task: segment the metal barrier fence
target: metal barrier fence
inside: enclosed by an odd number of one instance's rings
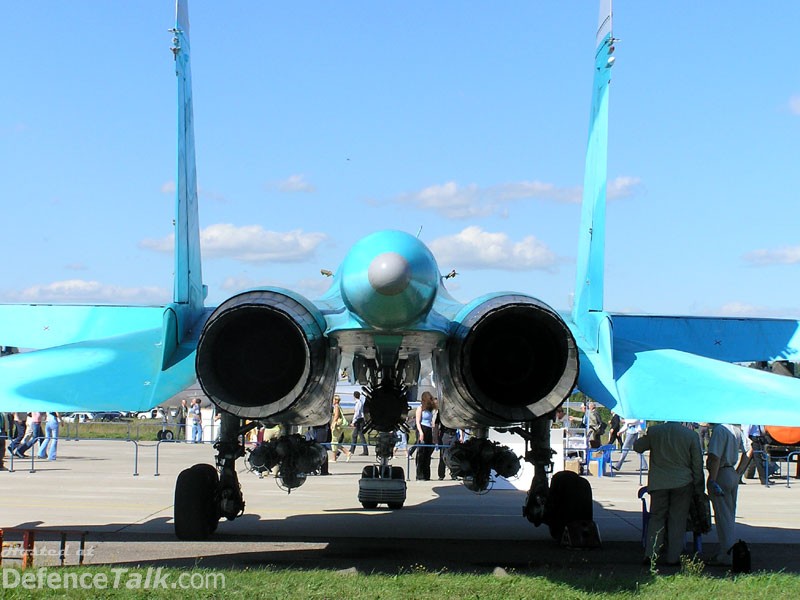
[[[154,448],[155,452],[153,476],[159,476],[160,452],[162,444],[194,444],[194,442],[174,439],[169,441],[165,439],[156,441],[116,438],[76,438],[59,436],[56,440],[61,441],[121,442],[132,444],[134,449],[133,458],[133,469],[132,476],[139,476],[139,448]],[[433,444],[428,445],[418,444],[408,445],[405,457],[406,467],[406,479],[411,481],[412,467],[412,448],[415,452],[420,448],[440,449],[439,454],[431,457],[432,464],[436,464],[438,460],[443,460],[441,452],[447,447]],[[7,472],[12,473],[21,469],[14,465],[22,462],[31,464],[28,473],[36,473],[36,462],[48,460],[38,457],[36,452],[32,452],[29,456],[22,458],[16,457],[12,454],[6,458],[9,462]],[[328,451],[332,451],[332,442],[321,443]],[[354,446],[369,448],[369,444],[358,443]],[[215,442],[207,440],[196,444],[212,444]],[[350,444],[337,444],[338,448],[346,445],[349,450]]]
[[[443,460],[442,452],[448,447],[435,444],[406,444],[403,450],[399,450],[405,452],[406,468],[405,479],[410,482],[411,478],[411,467],[412,453],[417,451],[420,448],[432,448],[434,452],[437,448],[440,450],[436,460],[439,461]],[[335,445],[339,446],[356,447],[369,448],[370,444],[359,443],[353,444],[347,444],[343,443]],[[322,445],[331,450],[332,443],[323,443]],[[433,452],[431,458],[431,463],[434,464]],[[398,450],[397,446],[395,446],[395,452],[399,451]]]
[[[117,442],[132,443],[134,447],[133,466],[133,476],[139,476],[139,448],[155,448],[155,465],[154,476],[159,476],[159,452],[161,443],[190,444],[212,444],[216,441],[212,439],[199,442],[195,442],[178,439],[147,440],[135,439],[129,435],[123,438],[105,437],[83,437],[71,436],[69,429],[66,435],[60,435],[53,439],[59,442],[77,442],[81,441],[102,442]],[[4,458],[8,463],[7,472],[12,473],[20,469],[15,468],[15,463],[30,462],[30,467],[26,472],[37,473],[36,466],[37,461],[47,461],[47,458],[39,458],[36,452],[32,450],[46,438],[37,438],[35,444],[30,447],[30,455],[23,458],[16,456],[13,452]],[[218,426],[214,424],[203,426],[203,437],[211,437]],[[141,424],[145,427],[161,427],[160,423]],[[107,424],[120,424],[117,422],[103,422]],[[131,429],[127,429],[130,434]],[[138,427],[134,430],[139,431]]]
[[[763,455],[765,474],[765,486],[770,488],[770,467],[773,462],[779,465],[780,462],[786,462],[786,487],[789,488],[791,475],[790,465],[792,464],[792,457],[797,467],[798,472],[800,472],[800,450],[795,450],[789,451],[785,456],[773,456],[769,450],[758,450],[753,453]]]
[[[787,464],[786,481],[786,485],[788,489],[790,486],[790,477],[791,475],[789,467],[792,461],[792,457],[794,457],[795,461],[798,465],[798,470],[800,470],[800,451],[792,451],[787,454],[785,458]],[[797,473],[796,476],[797,479]]]
[[[67,427],[66,435],[55,437],[57,441],[123,442],[133,444],[133,469],[132,476],[139,476],[140,448],[155,448],[153,476],[158,477],[162,444],[191,444],[196,443],[182,439],[143,440],[130,435],[134,431],[139,434],[142,428],[161,428],[162,423],[143,423],[128,427],[126,438],[88,437],[80,437],[77,426],[73,431]],[[791,487],[791,463],[800,464],[800,450],[791,451],[784,456],[774,457],[766,450],[756,450],[754,460],[763,460],[766,475],[765,486],[776,485],[770,482],[770,464],[774,462],[786,462],[786,488]],[[412,480],[412,454],[422,448],[430,448],[434,451],[431,456],[432,470],[438,469],[438,462],[443,460],[443,451],[448,447],[435,444],[409,444],[403,448],[396,448],[394,452],[405,451],[406,481]],[[36,452],[31,451],[30,455],[20,459],[12,453],[3,458],[7,461],[7,472],[12,473],[21,469],[15,466],[20,463],[29,464],[28,473],[36,473],[36,463],[47,458],[39,458]],[[639,459],[640,463],[638,470],[639,484],[644,486],[647,470],[638,456],[634,456],[633,460]],[[203,425],[203,438],[211,438],[218,429],[218,424]],[[337,447],[369,448],[371,444],[356,443],[356,444],[341,442]],[[213,444],[215,439],[205,439],[197,444]],[[331,451],[333,443],[329,442],[321,444]],[[613,465],[614,454],[622,453],[616,448],[611,451]],[[648,457],[650,453],[646,452],[641,457]],[[587,454],[592,451],[596,449],[589,448]],[[3,436],[8,443],[10,438]],[[781,472],[780,479],[784,478]],[[637,454],[631,450],[631,454]]]
[[[179,439],[143,440],[127,435],[123,438],[95,437],[79,437],[77,430],[67,430],[66,435],[60,435],[54,439],[58,441],[77,442],[85,441],[98,442],[121,442],[133,444],[133,459],[132,476],[139,476],[140,448],[155,448],[153,476],[160,476],[161,444],[193,444],[194,442]],[[423,447],[432,449],[431,464],[431,472],[438,471],[438,463],[443,460],[443,452],[448,447],[435,444],[408,444],[404,447],[395,447],[395,453],[402,452],[406,453],[402,457],[395,454],[394,459],[405,458],[406,481],[412,480],[412,471],[416,473],[416,466],[412,464],[413,454]],[[29,465],[28,473],[37,473],[36,467],[37,461],[43,461],[48,459],[38,457],[36,451],[31,451],[30,455],[20,459],[12,454],[7,457],[8,463],[7,471],[12,473],[21,469],[17,466],[21,463]],[[372,445],[374,453],[374,445],[361,443],[344,442],[335,444],[339,448],[343,447],[368,448]],[[203,426],[203,438],[211,437],[218,428],[214,424]],[[327,450],[332,451],[333,442],[321,443]],[[198,444],[213,444],[216,440],[206,439]],[[142,427],[160,427],[160,424],[141,424]],[[139,431],[139,429],[131,427],[128,432]],[[640,471],[640,483],[645,471]]]

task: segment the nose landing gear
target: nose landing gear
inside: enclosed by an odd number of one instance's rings
[[[394,432],[380,432],[376,446],[376,454],[381,462],[377,465],[370,465],[364,468],[359,483],[358,500],[365,509],[376,509],[379,503],[386,503],[389,509],[397,510],[402,508],[406,499],[407,487],[404,477],[404,472],[402,468],[389,465],[389,460],[392,455],[396,439]]]

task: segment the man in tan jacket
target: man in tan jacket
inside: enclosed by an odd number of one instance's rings
[[[639,453],[650,450],[650,462],[648,476],[648,492],[652,498],[644,561],[649,562],[659,558],[666,532],[666,551],[663,556],[667,565],[678,565],[683,547],[692,495],[704,492],[704,481],[701,446],[698,435],[678,422],[666,422],[648,428],[647,433],[634,442],[634,450]]]

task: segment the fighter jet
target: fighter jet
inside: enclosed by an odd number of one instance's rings
[[[797,320],[641,316],[612,314],[603,310],[606,173],[609,85],[615,60],[610,0],[600,1],[574,307],[562,313],[526,293],[496,292],[463,304],[452,298],[431,250],[416,235],[394,230],[377,231],[356,242],[334,274],[328,293],[314,301],[285,288],[263,287],[237,293],[218,306],[206,306],[200,252],[187,0],[177,0],[172,50],[178,86],[178,173],[176,190],[174,298],[167,306],[0,305],[0,344],[36,350],[9,354],[0,361],[0,410],[147,410],[197,381],[222,414],[215,466],[198,464],[179,474],[175,495],[175,531],[181,539],[204,539],[213,533],[220,519],[240,517],[246,507],[234,465],[245,456],[255,470],[278,469],[280,481],[291,491],[324,460],[324,448],[292,431],[330,423],[332,398],[342,371],[365,392],[369,427],[378,434],[378,464],[366,468],[359,483],[359,499],[366,508],[385,502],[392,508],[402,508],[406,491],[402,469],[388,466],[396,430],[401,429],[421,376],[432,382],[443,425],[471,429],[473,438],[451,450],[447,458],[458,477],[477,492],[487,488],[493,473],[512,474],[520,467],[516,455],[487,438],[490,427],[511,431],[526,440],[525,460],[534,464],[534,476],[523,513],[533,524],[547,523],[556,536],[563,527],[565,506],[573,501],[573,514],[591,515],[591,500],[574,483],[549,484],[551,461],[549,426],[554,411],[576,388],[627,418],[712,422],[800,424],[800,381],[733,364],[748,361],[797,360],[800,343]],[[246,453],[240,437],[258,422],[283,425],[286,434]]]

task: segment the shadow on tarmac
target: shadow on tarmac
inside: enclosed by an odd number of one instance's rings
[[[515,516],[521,531],[530,531],[531,538],[509,540],[481,538],[481,520],[491,521],[490,515],[468,514],[471,504],[460,501],[475,498],[460,487],[442,486],[433,488],[439,497],[395,512],[384,508],[366,511],[355,502],[352,507],[335,507],[316,514],[300,514],[277,519],[248,512],[230,524],[224,520],[210,540],[203,542],[183,542],[175,540],[171,518],[161,516],[131,524],[114,523],[53,529],[36,520],[18,524],[16,528],[36,528],[40,539],[56,539],[56,530],[89,530],[87,543],[100,549],[89,563],[131,566],[158,566],[180,568],[208,568],[255,569],[260,568],[341,570],[355,568],[360,572],[391,574],[412,572],[491,573],[497,566],[516,574],[538,575],[575,585],[577,574],[594,581],[609,578],[642,583],[653,577],[649,566],[643,566],[641,543],[628,541],[608,541],[595,550],[570,549],[551,540],[546,527],[533,528],[520,514],[522,492],[493,492],[492,512]],[[751,543],[753,571],[800,573],[800,555],[795,544]],[[641,523],[641,512],[603,508],[595,501],[593,510],[602,535],[604,526]],[[776,528],[762,528],[739,524],[737,531],[742,539],[769,539],[770,533],[786,532]],[[708,576],[727,576],[727,568],[706,566],[702,570]],[[704,555],[711,556],[716,552],[716,542],[704,544]],[[661,574],[676,573],[680,567],[657,566]],[[376,532],[389,531],[384,537],[376,537]]]

